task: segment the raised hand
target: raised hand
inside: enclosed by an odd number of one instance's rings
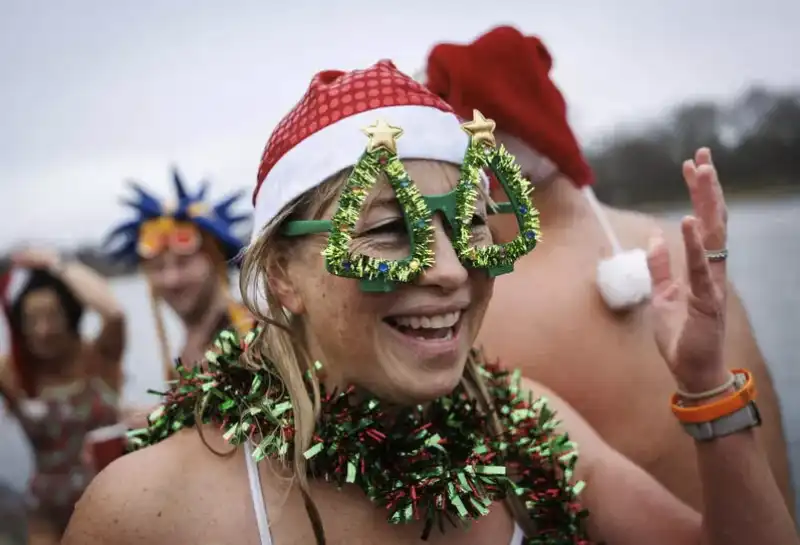
[[[689,392],[703,392],[724,384],[730,376],[723,362],[727,284],[725,259],[727,255],[727,212],[720,183],[708,149],[702,148],[696,152],[694,160],[687,160],[683,166],[683,175],[690,193],[694,214],[683,219],[681,224],[686,256],[686,280],[674,278],[671,271],[669,251],[663,238],[657,237],[651,241],[648,262],[653,284],[652,306],[655,314],[655,335],[659,350],[676,379],[681,390]]]
[[[50,269],[58,265],[60,258],[58,253],[52,250],[46,249],[28,249],[16,252],[12,256],[12,261],[14,265],[25,268],[38,269]]]

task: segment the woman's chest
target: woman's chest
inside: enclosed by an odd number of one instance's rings
[[[44,392],[37,398],[21,400],[20,409],[23,422],[36,439],[55,439],[66,433],[74,433],[91,429],[96,424],[102,424],[113,418],[113,406],[107,403],[105,399],[89,385],[83,384],[76,384],[68,389],[60,390],[54,393]]]
[[[433,528],[427,541],[422,541],[423,522],[400,525],[389,524],[386,508],[370,502],[362,491],[353,489],[338,490],[323,483],[311,483],[311,495],[318,514],[326,545],[520,545],[519,536],[512,543],[515,527],[513,521],[502,504],[495,504],[489,514],[468,526],[444,522],[442,528],[437,525]],[[238,491],[218,492],[195,504],[207,507],[193,513],[181,526],[184,530],[171,538],[181,542],[214,545],[265,545],[270,542],[260,540],[258,525],[258,506],[244,486]],[[272,545],[313,545],[317,543],[314,528],[303,498],[296,486],[268,487],[264,492],[265,508],[263,512]]]

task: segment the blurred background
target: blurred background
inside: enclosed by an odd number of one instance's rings
[[[203,178],[211,180],[213,199],[236,189],[252,190],[262,149],[275,124],[304,91],[313,73],[325,68],[353,69],[389,57],[407,73],[417,72],[434,42],[467,41],[497,24],[508,23],[541,36],[555,58],[554,77],[571,107],[571,119],[596,169],[598,197],[613,204],[677,218],[688,210],[688,198],[680,176],[680,162],[702,144],[712,147],[730,203],[730,271],[746,305],[780,393],[797,484],[800,478],[800,369],[798,365],[800,305],[796,276],[800,267],[800,238],[796,232],[800,207],[800,3],[793,0],[618,0],[610,4],[587,0],[524,2],[520,0],[367,2],[359,0],[286,2],[183,0],[91,1],[0,0],[0,251],[5,255],[19,245],[45,243],[75,255],[108,276],[128,315],[131,341],[126,356],[126,401],[147,402],[146,389],[161,386],[161,368],[146,288],[135,271],[109,267],[97,246],[109,226],[120,219],[124,179],[137,179],[163,196],[171,196],[169,168],[177,165],[192,188]],[[22,491],[32,464],[17,424],[0,415],[0,482]],[[170,335],[182,334],[173,318],[167,324]],[[7,349],[5,330],[0,330],[0,354]]]

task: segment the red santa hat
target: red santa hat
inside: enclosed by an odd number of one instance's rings
[[[438,44],[430,52],[426,66],[417,76],[433,92],[448,102],[456,113],[463,116],[474,108],[496,121],[501,140],[515,157],[525,173],[534,177],[533,182],[559,170],[581,189],[612,247],[613,256],[599,262],[597,274],[598,287],[605,302],[613,309],[631,308],[650,297],[651,285],[645,250],[639,249],[624,251],[592,189],[593,174],[581,151],[567,118],[567,105],[562,95],[550,77],[553,61],[548,50],[539,38],[522,34],[513,27],[501,26],[490,31],[469,44]]]
[[[253,239],[293,200],[337,173],[356,164],[366,147],[367,141],[363,129],[382,119],[390,125],[402,128],[404,134],[397,141],[397,152],[400,159],[426,159],[461,164],[468,144],[468,136],[461,128],[461,121],[451,106],[412,78],[398,71],[391,61],[384,60],[366,69],[348,72],[333,70],[320,72],[313,78],[307,91],[300,101],[279,123],[268,141],[261,160],[253,202],[255,208]]]

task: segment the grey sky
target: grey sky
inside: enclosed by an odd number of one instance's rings
[[[506,22],[542,36],[556,59],[555,77],[571,104],[573,120],[583,138],[595,136],[616,123],[649,116],[687,96],[731,96],[747,84],[758,81],[780,86],[800,85],[800,65],[795,60],[800,47],[800,3],[795,0],[687,0],[545,1],[404,0],[396,2],[294,0],[290,2],[267,1],[155,0],[0,0],[0,181],[0,249],[25,236],[61,243],[98,239],[122,211],[117,203],[124,179],[136,178],[165,195],[170,164],[177,163],[192,184],[205,175],[215,182],[215,197],[234,189],[252,187],[260,154],[274,124],[298,100],[314,72],[324,68],[357,68],[388,57],[409,73],[418,69],[431,45],[440,40],[466,41],[494,25]]]

